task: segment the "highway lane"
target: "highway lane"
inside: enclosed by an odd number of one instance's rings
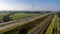
[[[39,34],[44,31],[44,30],[48,25],[50,22],[52,18],[52,15],[50,16],[43,21],[42,24],[39,25],[33,29],[29,32],[26,34]]]

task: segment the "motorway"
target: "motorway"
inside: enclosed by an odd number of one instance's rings
[[[50,23],[51,19],[52,21],[53,15],[49,15],[51,16],[47,16],[49,17],[45,19],[42,23],[31,30],[26,34],[42,34],[43,31],[47,28]]]

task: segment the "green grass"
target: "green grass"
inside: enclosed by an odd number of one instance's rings
[[[45,18],[44,15],[43,16],[39,16],[38,18],[35,18],[30,21],[28,23],[25,23],[22,25],[19,26],[19,32],[20,32],[20,28],[23,28],[24,29],[24,28],[30,29],[33,28],[36,24],[39,24],[39,23],[37,23],[38,21],[40,21],[40,19],[44,19]],[[9,28],[6,28],[6,29],[0,31],[0,33],[8,33],[8,34],[13,32],[14,33],[15,30],[14,29],[17,28],[20,23],[17,25]],[[15,33],[18,33],[18,31],[15,32]],[[35,20],[37,20],[36,22]],[[41,18],[39,19],[39,18]],[[46,15],[45,15],[46,16]],[[43,18],[42,18],[43,17]],[[33,24],[34,24],[34,25]],[[23,30],[22,30],[23,31]],[[24,31],[25,31],[25,30]],[[27,30],[26,30],[27,31]]]
[[[16,14],[12,16],[13,20],[16,20],[21,19],[26,17],[35,16],[38,14]],[[2,24],[0,24],[0,27],[6,25],[13,23],[15,22],[6,22]]]
[[[8,28],[1,30],[0,29],[0,34],[2,34],[10,30],[12,30],[16,28],[17,28],[17,26],[13,26],[13,27]]]
[[[57,15],[56,23],[54,24],[53,33],[54,34],[60,33],[59,32],[59,17]],[[58,23],[58,26],[57,25]],[[58,31],[57,29],[58,28]]]
[[[60,16],[59,18],[59,34],[60,34]]]
[[[12,31],[9,30],[13,30],[18,27],[17,24],[16,26],[12,26],[12,27],[1,30],[0,29],[0,34],[3,33],[11,31],[10,32]],[[34,17],[34,21],[35,20],[38,18],[35,19]],[[33,19],[31,20],[33,21]],[[21,24],[20,26],[22,26]],[[42,17],[42,16],[41,15],[41,17]],[[20,23],[19,22],[19,24],[20,24]],[[20,28],[20,27],[19,26],[19,28]],[[16,33],[17,33],[17,32],[16,31]]]
[[[28,32],[27,34],[29,34],[30,32],[33,31],[38,25],[42,24],[42,21],[45,20],[48,16],[46,15],[46,16],[40,18],[39,20],[37,20],[37,22],[36,21],[35,22],[32,22],[30,26],[32,26],[32,27],[30,27],[30,30],[27,30]],[[34,23],[35,23],[35,24]],[[34,24],[34,25],[33,24]]]
[[[31,16],[38,15],[36,14],[16,14],[12,16],[12,19],[15,20],[20,19]]]
[[[31,16],[37,15],[39,14],[26,14],[22,13],[19,13],[12,15],[12,20],[16,20],[20,19]],[[0,21],[3,22],[2,18],[3,20],[3,16],[7,15],[5,14],[7,13],[1,13],[0,16]]]
[[[52,34],[54,25],[56,20],[56,16],[57,18],[56,14],[53,19],[48,28],[45,33],[46,34]]]
[[[32,21],[28,23],[27,23],[22,26],[22,25],[20,25],[21,27],[18,28],[20,28],[23,27],[24,28],[26,26],[26,27],[29,26],[27,29],[29,29],[29,27],[31,28],[31,26],[30,25],[32,24],[32,26],[35,26],[33,25],[34,24],[36,25],[36,23],[35,23],[36,21],[34,22],[34,20],[36,20],[36,19],[33,20],[32,18]],[[9,32],[10,31],[11,32],[10,30],[13,30],[18,27],[18,25],[9,28],[6,28],[6,29],[0,31],[0,34],[2,33]],[[44,16],[39,16],[40,19],[38,20],[43,19],[44,20],[45,17]],[[34,23],[32,23],[33,21]],[[18,33],[17,31],[16,33]],[[45,15],[47,17],[47,16]],[[42,17],[43,17],[43,18]],[[38,21],[37,22],[38,22]],[[19,23],[20,24],[20,23]],[[29,24],[29,25],[28,25]],[[20,29],[19,29],[20,30]]]
[[[57,13],[59,21],[59,34],[60,34],[60,13]]]

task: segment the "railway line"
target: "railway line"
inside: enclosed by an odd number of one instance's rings
[[[56,25],[57,29],[56,27],[57,31],[56,30],[57,33],[55,34],[59,34],[59,20],[57,16]]]
[[[43,31],[47,28],[50,23],[51,19],[52,21],[53,15],[50,15],[49,17],[45,19],[42,23],[35,28],[33,29],[29,32],[26,34],[42,34]]]
[[[16,20],[16,21],[11,21],[12,22],[2,23],[0,24],[1,26],[0,26],[0,33],[8,32],[7,31],[11,30],[18,27],[19,26],[29,23],[31,21],[38,19],[41,17],[48,15],[48,14],[41,16],[38,15],[38,16],[34,16],[34,17],[28,17],[28,18],[25,18],[20,20]],[[8,23],[11,23],[11,24],[8,24]],[[7,24],[6,26],[5,24]],[[7,29],[9,29],[7,30]],[[2,24],[2,25],[1,24]]]
[[[56,20],[56,16],[53,15],[53,14],[46,14],[46,15],[42,15],[42,16],[41,15],[33,16],[33,17],[23,18],[23,19],[19,19],[20,20],[10,21],[10,22],[2,23],[0,24],[1,26],[0,26],[0,34],[13,34],[13,33],[17,32],[18,34],[46,34],[50,32],[51,32],[51,34],[52,34],[53,30],[52,30],[54,26],[54,23],[56,23],[56,27],[57,27],[57,34],[59,34],[59,32],[58,32],[59,29],[58,29],[59,26],[58,26],[58,20]],[[51,28],[51,31],[46,31],[49,30]],[[52,28],[51,28],[52,25]],[[55,17],[53,18],[53,17]],[[53,23],[53,22],[55,22]],[[53,19],[53,20],[52,20]],[[16,29],[17,29],[17,30]],[[52,31],[52,32],[51,31]]]

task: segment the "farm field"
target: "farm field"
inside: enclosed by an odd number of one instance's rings
[[[33,16],[37,15],[39,14],[26,14],[22,13],[24,14],[20,13],[22,14],[14,14],[12,17],[13,20],[21,19],[21,18]]]
[[[12,20],[16,20],[21,19],[27,17],[38,15],[39,14],[28,14],[22,13],[20,14],[19,12],[18,14],[10,15],[12,16]],[[7,15],[6,13],[1,13],[0,16],[0,21],[3,21],[3,17]]]

